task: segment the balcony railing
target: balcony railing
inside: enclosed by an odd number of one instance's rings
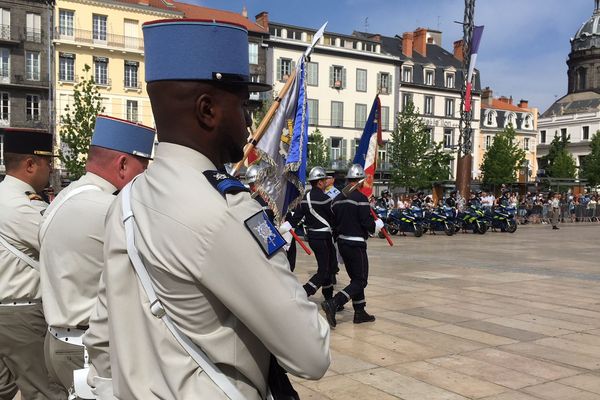
[[[141,89],[141,83],[140,81],[124,80],[124,87],[128,89]]]
[[[112,86],[111,79],[109,78],[98,78],[94,77],[95,84],[98,86],[104,86],[109,87],[107,86]]]
[[[2,24],[4,25],[0,25],[0,40],[12,40],[11,31],[11,25],[6,25]]]
[[[41,31],[39,30],[30,29],[26,29],[25,34],[26,41],[31,42],[41,43],[42,35]]]
[[[59,27],[56,31],[56,40],[66,40],[84,44],[99,45],[142,51],[144,47],[143,39],[135,37],[130,37],[122,35],[110,34],[109,33],[102,35],[104,39],[94,39],[94,32],[90,30],[74,29],[63,27]]]

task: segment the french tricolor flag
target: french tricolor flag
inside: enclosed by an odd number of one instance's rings
[[[472,83],[478,51],[480,43],[484,28],[484,26],[475,26],[473,30],[473,34],[471,44],[470,65],[467,78],[466,90],[465,103],[465,111],[470,113],[472,100],[471,102]]]
[[[381,114],[381,103],[379,97],[376,96],[368,118],[353,162],[362,165],[365,171],[366,179],[360,191],[368,197],[370,197],[373,191],[374,176],[377,165],[378,145],[382,145]]]

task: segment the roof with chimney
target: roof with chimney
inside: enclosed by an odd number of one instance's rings
[[[184,13],[185,18],[214,20],[239,24],[245,27],[250,32],[267,34],[268,30],[247,18],[248,17],[238,13],[205,7],[174,1],[176,8]],[[165,1],[163,0],[150,0],[153,1]]]
[[[482,101],[481,108],[484,109],[492,109],[509,111],[520,112],[526,112],[530,109],[525,108],[512,104],[512,98],[501,97],[499,98],[495,98],[491,100],[491,104],[484,101]]]
[[[568,94],[559,99],[555,102],[542,114],[541,118],[547,118],[555,116],[568,115],[600,111],[600,94],[594,91],[586,91],[584,92],[580,92]]]

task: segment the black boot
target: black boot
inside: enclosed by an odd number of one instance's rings
[[[335,317],[337,306],[334,300],[335,299],[329,299],[322,302],[321,305],[322,308],[325,313],[326,318],[331,328],[335,328],[337,323]]]
[[[372,322],[376,320],[375,316],[369,314],[363,309],[361,310],[355,310],[355,312],[353,322],[354,324],[358,324],[368,322]]]

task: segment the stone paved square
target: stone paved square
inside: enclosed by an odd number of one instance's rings
[[[390,248],[384,240],[372,239],[368,242],[370,269],[369,285],[366,290],[367,310],[378,317],[375,323],[353,325],[351,305],[338,315],[338,325],[331,335],[332,364],[326,376],[318,382],[293,379],[302,399],[371,399],[446,400],[471,399],[502,400],[571,399],[575,400],[600,399],[600,224],[563,224],[558,232],[547,226],[520,226],[515,235],[489,232],[485,235],[459,234],[455,236],[394,237],[395,246]],[[304,282],[316,269],[315,259],[299,252],[297,271],[300,281]],[[349,280],[342,266],[336,290],[341,290]],[[320,294],[313,301],[321,303]]]

